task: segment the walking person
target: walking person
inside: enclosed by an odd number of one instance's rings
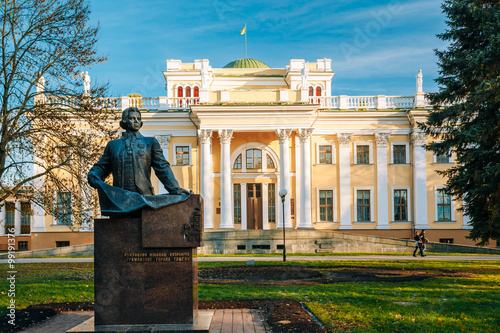
[[[419,236],[421,243],[421,256],[425,256],[424,252],[426,248],[425,242],[426,244],[429,240],[425,237],[425,230],[422,230]]]
[[[414,235],[415,245],[415,249],[413,253],[413,256],[416,257],[416,253],[418,249],[420,253],[422,257],[423,256],[422,247],[421,239],[419,233],[418,235],[418,231],[415,231]]]

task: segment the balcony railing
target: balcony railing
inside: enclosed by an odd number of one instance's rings
[[[414,96],[350,96],[343,95],[339,96],[309,96],[307,101],[311,104],[318,104],[320,109],[337,110],[366,110],[409,109],[417,107],[427,107],[431,106],[427,98],[417,103]],[[123,110],[129,107],[136,107],[141,110],[150,111],[181,110],[188,110],[191,106],[200,104],[200,97],[112,97],[108,98],[98,98],[90,100],[94,107],[107,108],[113,110]],[[65,108],[77,107],[79,101],[75,98],[54,97],[46,97],[44,101],[58,107]]]

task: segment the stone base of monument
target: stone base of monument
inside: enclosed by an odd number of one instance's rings
[[[199,311],[198,314],[197,322],[193,324],[167,324],[145,325],[99,325],[95,326],[94,317],[91,318],[79,325],[67,331],[67,333],[97,333],[101,332],[112,333],[120,333],[125,332],[144,333],[148,332],[155,333],[186,333],[190,332],[203,333],[209,333],[214,313],[213,311]]]
[[[197,263],[194,257],[196,250],[202,243],[203,227],[203,203],[200,195],[191,195],[187,200],[157,210],[143,209],[140,218],[132,217],[124,217],[109,219],[96,219],[94,226],[95,320],[94,332],[199,332],[201,328],[210,327],[211,319],[210,313],[206,312],[201,315],[198,311],[197,295],[198,291]]]

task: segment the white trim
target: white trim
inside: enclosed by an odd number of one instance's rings
[[[317,142],[316,145],[316,162],[315,166],[331,166],[336,164],[336,146],[334,142]],[[331,146],[332,162],[333,163],[320,163],[319,151],[319,147],[322,146]]]
[[[356,165],[373,165],[373,147],[372,142],[354,142],[354,155],[353,164]],[[360,146],[367,146],[365,145],[369,146],[369,164],[358,164],[357,161],[357,147]]]
[[[411,163],[410,159],[409,146],[409,142],[391,142],[390,157],[390,161],[391,165],[410,165]],[[401,163],[395,164],[394,161],[394,145],[405,145],[405,155],[406,163]]]
[[[451,220],[438,220],[438,213],[437,204],[438,206],[437,198],[438,198],[437,194],[438,190],[444,189],[447,187],[445,186],[434,186],[434,209],[435,213],[434,217],[434,221],[438,223],[454,223],[456,222],[455,217],[455,208],[453,196],[450,195],[450,204],[451,216]]]
[[[173,156],[171,166],[184,167],[188,166],[192,166],[192,147],[191,143],[174,143],[173,146],[173,151],[172,149]],[[189,154],[189,158],[188,165],[182,164],[184,165],[178,165],[176,164],[177,160],[176,157],[176,148],[180,146],[188,146]]]
[[[353,196],[354,194],[354,205],[355,209],[354,214],[354,222],[359,223],[374,223],[374,199],[373,195],[374,189],[373,187],[356,187],[355,186]],[[369,190],[370,192],[370,220],[368,221],[358,221],[357,218],[357,191],[359,191],[360,190]]]
[[[337,204],[336,197],[336,188],[334,187],[317,187],[316,190],[316,204],[317,202],[316,209],[316,223],[337,223],[337,211],[336,202]],[[333,221],[321,221],[320,218],[320,191],[322,191],[323,190],[331,190],[333,193],[332,200],[333,198]]]
[[[412,221],[411,212],[411,188],[409,187],[397,186],[391,188],[391,210],[392,214],[390,219],[391,223],[401,223],[410,222]],[[396,221],[394,218],[395,214],[394,203],[394,191],[397,190],[406,190],[407,192],[407,220],[401,221],[400,220]]]

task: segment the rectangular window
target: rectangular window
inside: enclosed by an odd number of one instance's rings
[[[70,161],[70,147],[64,146],[59,146],[55,148],[56,158],[56,163],[59,165],[64,164],[68,165]]]
[[[452,244],[454,243],[454,239],[452,238],[440,238],[439,241],[441,243]]]
[[[370,202],[370,191],[368,190],[358,190],[357,193],[357,221],[371,221]]]
[[[239,184],[233,184],[234,194],[234,223],[239,224],[237,223],[241,223],[241,185]]]
[[[408,221],[408,201],[407,190],[394,190],[394,221]]]
[[[443,153],[445,154],[436,154],[436,163],[450,163],[450,155],[447,153]]]
[[[369,158],[369,145],[357,145],[356,148],[356,158],[357,164],[368,164],[370,163]]]
[[[320,145],[319,148],[319,164],[332,164],[332,146],[330,145]]]
[[[19,241],[18,244],[18,250],[28,250],[28,241]]]
[[[22,202],[21,205],[21,234],[30,234],[30,228],[32,212],[31,211],[31,204],[28,202]]]
[[[176,165],[189,165],[189,146],[177,146],[175,147],[176,161]]]
[[[319,193],[319,198],[320,204],[319,202],[320,210],[320,222],[333,222],[333,191],[331,190],[320,190]]]
[[[6,202],[5,205],[5,234],[10,234],[9,229],[14,228],[15,212],[15,203],[13,202]]]
[[[268,221],[273,223],[276,222],[276,199],[275,184],[269,184],[268,187]]]
[[[246,168],[249,169],[258,169],[262,168],[262,154],[261,150],[257,149],[248,149],[246,152]]]
[[[439,189],[436,191],[437,199],[437,205],[438,221],[451,221],[451,198],[449,194],[445,192],[445,189]]]
[[[394,164],[406,164],[406,145],[394,145],[393,148],[393,160]]]
[[[68,241],[56,241],[56,247],[65,247],[70,246],[70,242]]]
[[[72,196],[71,192],[57,192],[57,205],[56,209],[57,225],[70,225],[72,218]]]

